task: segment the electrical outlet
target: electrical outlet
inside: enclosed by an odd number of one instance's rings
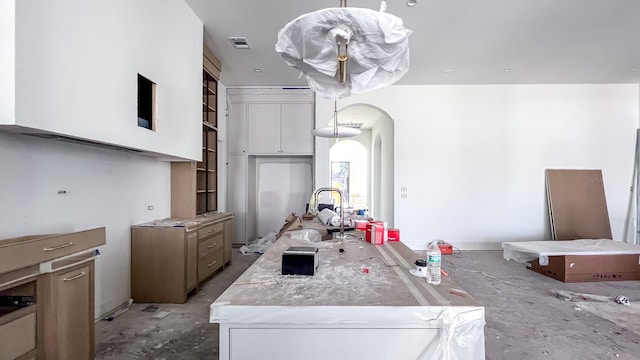
[[[148,206],[148,210],[154,210],[154,206],[153,205],[149,205],[151,206]]]

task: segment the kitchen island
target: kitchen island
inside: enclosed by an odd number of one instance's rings
[[[365,242],[358,237],[312,243],[292,238],[293,233],[287,232],[220,296],[210,306],[210,322],[220,324],[220,359],[242,360],[247,359],[362,359],[385,360],[422,359],[484,359],[484,308],[466,292],[444,276],[440,285],[432,286],[423,279],[408,274],[418,255],[399,241],[377,246]],[[315,276],[281,275],[282,252],[291,246],[313,246],[319,249],[319,265]]]

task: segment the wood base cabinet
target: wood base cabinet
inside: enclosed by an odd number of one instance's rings
[[[158,302],[169,303],[185,303],[188,293],[196,287],[197,235],[197,231],[187,231],[183,228],[151,228],[133,227],[132,231],[131,250],[132,254],[131,265],[131,275],[132,297],[138,303]]]
[[[79,359],[94,359],[94,261],[80,265],[55,272],[42,275],[38,285],[40,297],[38,301],[42,316],[38,317],[38,326],[43,329],[37,343],[45,345],[38,347],[39,351],[38,358],[52,360]]]
[[[224,221],[224,237],[226,241],[224,242],[223,257],[225,266],[231,263],[232,253],[233,231],[233,226],[232,221],[233,220],[229,219]]]
[[[0,239],[0,360],[26,360],[30,359],[49,360],[81,360],[94,359],[94,260],[97,255],[95,248],[106,243],[105,227],[64,234],[29,235],[8,239]]]
[[[137,303],[186,303],[188,294],[198,287],[199,283],[210,277],[218,270],[231,261],[231,236],[232,214],[211,213],[213,214],[192,219],[166,219],[132,226],[131,235],[131,291],[133,300]]]
[[[39,315],[36,304],[24,306],[11,306],[4,300],[0,306],[0,360],[27,359],[35,358],[37,341],[36,340],[37,329],[36,320]],[[0,299],[33,299],[36,295],[36,278],[34,277],[28,280],[16,283],[3,287],[0,279]],[[0,274],[0,278],[4,277]]]

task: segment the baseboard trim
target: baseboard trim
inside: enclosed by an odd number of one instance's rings
[[[130,299],[113,309],[100,316],[95,319],[94,319],[96,323],[102,320],[109,318],[113,319],[114,318],[125,312],[130,308],[133,303],[133,299],[130,298]]]

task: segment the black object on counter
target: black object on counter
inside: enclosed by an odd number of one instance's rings
[[[319,262],[318,252],[318,248],[313,247],[293,246],[285,250],[282,255],[282,275],[308,275],[313,276],[317,270]]]

